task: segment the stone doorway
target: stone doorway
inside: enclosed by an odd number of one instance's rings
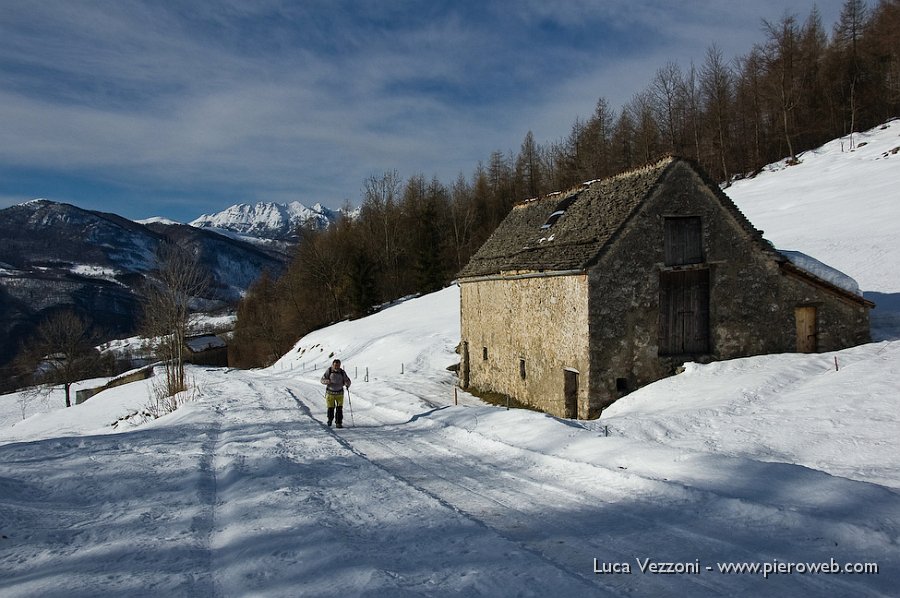
[[[578,371],[566,369],[564,372],[564,386],[565,408],[565,417],[571,419],[577,419],[578,415],[578,380],[579,376]]]

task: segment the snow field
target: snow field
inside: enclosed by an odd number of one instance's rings
[[[851,153],[832,145],[802,157],[803,164],[737,183],[726,191],[777,246],[802,251],[854,277],[883,310],[873,321],[883,341],[830,354],[762,356],[704,365],[687,364],[686,372],[636,391],[607,410],[598,422],[568,421],[537,413],[488,406],[462,391],[454,405],[454,375],[445,368],[457,361],[459,290],[453,287],[311,333],[271,368],[254,371],[190,368],[198,389],[195,398],[177,412],[143,425],[125,417],[148,403],[148,381],[111,389],[72,409],[56,409],[21,420],[16,395],[0,396],[0,596],[94,596],[100,594],[156,596],[397,596],[772,595],[894,596],[900,580],[900,411],[900,335],[891,318],[900,315],[896,204],[874,196],[892,180],[900,123],[856,139],[867,143]],[[879,574],[719,574],[717,563],[826,563],[833,559],[840,563],[878,563]],[[353,378],[343,431],[328,430],[319,376],[336,356]],[[667,575],[639,572],[643,560],[697,564],[698,572]],[[632,573],[595,574],[597,563],[628,565]]]
[[[829,356],[770,356],[695,367],[665,383],[685,385],[680,391],[655,384],[619,403],[622,412],[596,422],[567,422],[543,414],[481,405],[463,392],[459,407],[452,404],[454,319],[458,311],[458,289],[452,288],[398,305],[365,320],[315,332],[273,368],[250,372],[192,368],[200,396],[177,412],[126,432],[113,433],[107,422],[149,396],[140,383],[108,391],[77,407],[7,427],[0,450],[0,529],[9,538],[0,544],[0,590],[4,595],[130,593],[149,595],[327,595],[649,595],[796,594],[890,595],[899,575],[890,565],[900,561],[900,495],[890,487],[784,461],[770,451],[760,459],[745,450],[738,423],[750,426],[756,414],[741,420],[734,388],[750,388],[773,409],[790,388],[845,376],[850,388],[892,360],[895,343],[873,344],[838,354],[844,367],[832,376],[821,365]],[[411,358],[406,373],[355,381],[351,389],[354,426],[337,432],[325,428],[319,371],[298,367],[304,359],[323,359],[302,348],[325,344],[318,355],[337,349],[348,368],[385,359],[384,344]],[[718,562],[876,562],[882,567],[879,576],[787,575],[768,578],[712,572],[674,576],[646,574],[595,575],[594,560],[637,566],[637,559],[699,563],[713,568]],[[667,411],[700,430],[699,421],[719,428],[716,445],[700,434],[657,434]],[[805,459],[806,442],[793,443],[793,422],[773,416],[787,446]],[[883,437],[889,467],[896,467],[896,433]],[[874,427],[861,415],[848,433]],[[889,368],[880,376],[895,387],[899,373]],[[747,380],[729,384],[743,368]],[[430,356],[414,358],[416,348]]]
[[[874,340],[900,339],[900,278],[897,266],[900,261],[900,210],[897,200],[897,173],[900,169],[900,119],[895,119],[879,127],[853,136],[853,147],[849,138],[834,140],[817,149],[799,155],[800,164],[788,167],[781,163],[772,164],[756,177],[737,181],[725,190],[755,226],[780,249],[800,251],[854,278],[866,297],[877,304],[872,314]]]

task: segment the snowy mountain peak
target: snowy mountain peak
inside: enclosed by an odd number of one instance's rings
[[[460,362],[460,289],[453,287],[307,333],[271,368],[254,370],[190,367],[193,395],[175,414],[146,421],[153,378],[107,389],[86,402],[66,409],[58,386],[47,401],[22,393],[0,397],[0,492],[4,595],[129,593],[180,594],[282,595],[297,587],[312,595],[594,595],[893,595],[900,578],[900,481],[900,413],[896,408],[900,371],[900,284],[898,261],[900,123],[856,136],[854,152],[833,144],[803,155],[800,162],[734,183],[727,195],[781,247],[800,248],[853,275],[878,304],[872,315],[873,335],[885,340],[830,353],[780,353],[703,364],[687,362],[684,372],[636,390],[607,408],[598,421],[565,420],[530,411],[490,406],[457,387],[458,377],[447,367]],[[329,429],[320,376],[336,356],[354,380],[345,415],[346,430]],[[33,240],[23,223],[34,209],[9,208],[6,216],[20,218],[0,232],[1,248],[15,238]],[[780,251],[811,273],[837,284],[836,274],[795,251]],[[85,236],[81,230],[45,246],[66,251]],[[335,567],[309,555],[341,555]],[[30,296],[14,305],[26,305],[43,294],[23,289]]]
[[[145,225],[150,224],[156,224],[154,223],[169,225],[178,225],[182,223],[163,217],[152,217],[136,221],[137,223]]]
[[[288,239],[296,235],[297,229],[311,220],[316,228],[325,228],[338,217],[338,212],[328,209],[317,203],[310,208],[298,201],[288,203],[260,202],[253,204],[236,204],[220,212],[212,214],[205,214],[189,223],[193,226],[201,228],[210,228],[271,239]]]

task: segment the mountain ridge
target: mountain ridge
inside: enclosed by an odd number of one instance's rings
[[[73,205],[40,199],[0,210],[0,339],[0,367],[12,359],[21,343],[28,339],[42,319],[55,311],[70,309],[94,323],[108,335],[132,335],[139,327],[144,281],[153,278],[156,267],[156,251],[162,243],[171,242],[194,255],[210,279],[208,290],[194,303],[205,309],[234,305],[264,270],[278,276],[289,259],[284,252],[220,234],[213,230],[157,220],[144,224],[110,213],[86,210]]]
[[[343,214],[343,210],[333,210],[316,203],[309,207],[298,201],[294,201],[286,203],[264,202],[234,204],[221,211],[210,214],[204,214],[188,223],[194,227],[225,231],[239,235],[279,241],[288,241],[297,239],[297,230],[302,226],[310,226],[319,230],[326,228]]]

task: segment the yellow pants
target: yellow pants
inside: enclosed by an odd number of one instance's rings
[[[344,397],[343,391],[335,393],[326,390],[326,405],[328,408],[332,408],[336,406],[341,406],[342,408]]]

